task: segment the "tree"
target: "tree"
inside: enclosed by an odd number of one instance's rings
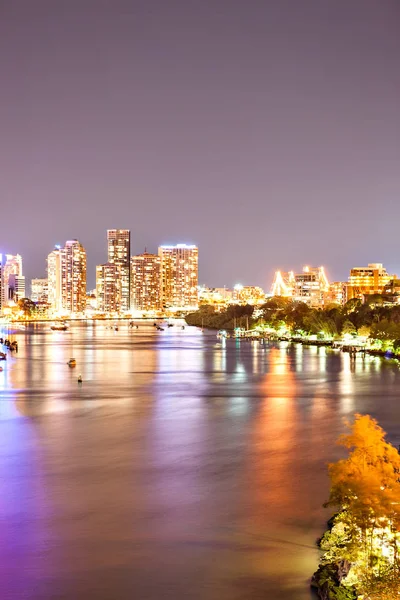
[[[375,293],[376,294],[372,294],[366,295],[365,299],[365,303],[372,306],[381,305],[387,300],[387,296],[385,296],[381,294]]]
[[[393,600],[400,595],[400,454],[385,438],[385,433],[375,420],[368,415],[356,414],[353,424],[346,423],[349,431],[338,439],[338,443],[346,448],[349,453],[347,457],[329,466],[331,489],[328,505],[339,507],[340,512],[331,519],[329,531],[325,533],[320,545],[323,552],[319,569],[314,577],[319,587],[323,584],[326,589],[332,590],[332,598],[360,597],[370,600]]]
[[[18,301],[18,306],[19,308],[23,313],[25,317],[31,317],[32,315],[36,310],[36,305],[31,299],[27,298],[23,298]]]
[[[355,334],[356,332],[356,328],[353,323],[349,320],[347,320],[343,323],[342,330],[342,334]]]
[[[382,320],[374,323],[371,328],[371,339],[377,339],[383,341],[393,341],[400,338],[400,324],[398,323],[392,322],[387,319]]]
[[[361,300],[357,298],[352,298],[345,303],[343,307],[343,314],[348,315],[353,312],[360,308],[362,304]]]
[[[322,310],[315,310],[315,309],[307,315],[304,319],[304,329],[310,333],[315,334],[323,333],[327,336],[332,337],[338,334],[336,325],[335,320],[328,315],[330,314]]]
[[[369,337],[370,333],[370,327],[364,325],[360,327],[358,331],[358,335],[362,337]]]
[[[400,456],[398,451],[390,444],[385,441],[385,433],[375,420],[368,415],[356,414],[353,425],[347,423],[350,433],[341,436],[338,443],[350,451],[348,458],[329,465],[329,472],[332,483],[330,497],[328,504],[344,508],[350,516],[352,521],[361,531],[364,544],[364,550],[369,558],[376,549],[376,529],[382,530],[385,526],[400,532]],[[397,561],[398,549],[398,537],[394,535],[394,556]]]

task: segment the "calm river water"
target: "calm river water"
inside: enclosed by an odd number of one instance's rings
[[[53,332],[45,325],[16,333],[20,353],[1,364],[0,390],[0,599],[152,600],[310,600],[308,581],[319,559],[314,540],[323,532],[327,512],[321,507],[328,494],[326,464],[342,455],[334,442],[343,428],[343,419],[357,412],[373,414],[385,429],[391,442],[400,444],[400,370],[397,362],[368,357],[351,360],[349,355],[313,347],[271,345],[231,340],[219,344],[214,333],[175,327],[157,332],[150,324],[130,331],[125,323],[117,333],[100,324],[73,325],[69,332]],[[66,363],[72,355],[77,359],[77,369],[69,369]],[[76,381],[80,372],[84,380],[81,387]]]

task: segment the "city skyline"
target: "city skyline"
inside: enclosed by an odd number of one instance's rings
[[[182,243],[174,244],[166,244],[158,245],[157,249],[158,253],[152,253],[145,247],[143,252],[135,254],[131,247],[131,231],[127,229],[107,229],[107,253],[108,261],[94,267],[94,287],[90,283],[90,275],[88,278],[86,266],[87,259],[85,255],[85,265],[86,291],[96,290],[97,284],[97,275],[102,271],[105,275],[107,271],[103,268],[114,267],[115,272],[112,278],[124,280],[114,263],[113,255],[115,251],[126,258],[129,265],[128,270],[129,274],[130,302],[132,302],[133,292],[132,267],[134,259],[161,257],[162,249],[173,250],[180,249],[185,252],[194,248],[196,252],[196,287],[205,287],[209,289],[236,289],[243,288],[242,284],[238,282],[238,278],[235,279],[236,283],[230,286],[218,284],[209,286],[206,282],[201,281],[198,275],[198,245]],[[368,263],[364,265],[352,263],[351,260],[341,267],[346,273],[345,278],[339,279],[330,277],[330,269],[322,265],[310,267],[312,261],[308,261],[308,265],[302,265],[302,273],[322,271],[325,281],[333,283],[338,282],[351,283],[353,272],[369,270],[374,267],[382,268],[386,274],[390,269],[383,268],[383,263]],[[284,279],[294,276],[293,264],[285,271],[279,268],[274,270],[270,280],[264,287],[266,294],[286,296]],[[56,244],[45,259],[45,278],[35,277],[30,279],[23,276],[23,289],[25,289],[25,278],[27,282],[26,290],[29,290],[29,282],[36,283],[41,286],[43,281],[47,281],[49,274],[49,259],[54,255],[58,256],[62,245]],[[15,255],[7,254],[0,254],[0,266],[3,277],[7,261],[19,261],[19,274],[22,275],[22,257],[19,253]],[[75,243],[82,245],[78,239],[66,241],[66,245]],[[389,280],[393,277],[397,278],[397,272],[391,271],[392,275],[388,276]],[[244,286],[260,287],[252,282]],[[121,292],[113,291],[112,295],[121,296]],[[1,290],[3,298],[5,288],[3,284]],[[122,241],[122,246],[114,246]],[[23,262],[25,271],[26,265],[25,258]],[[276,293],[275,288],[283,291]],[[126,236],[128,240],[122,240]],[[26,296],[30,297],[27,292]]]
[[[87,284],[87,257],[85,249],[78,240],[67,240],[64,247],[57,245],[47,257],[47,278],[32,278],[31,291],[25,294],[25,278],[22,274],[22,255],[6,255],[5,263],[0,254],[0,297],[7,313],[15,307],[21,298],[27,298],[37,303],[42,317],[47,310],[49,315],[81,314],[87,310],[110,314],[127,314],[132,311],[195,310],[200,303],[220,306],[224,303],[247,303],[260,305],[270,297],[278,296],[305,303],[318,309],[333,304],[343,305],[354,297],[365,302],[365,296],[379,294],[391,296],[393,301],[399,292],[399,282],[397,274],[391,273],[380,263],[352,266],[346,281],[330,281],[323,266],[304,265],[302,270],[276,271],[271,285],[264,289],[259,286],[236,284],[233,288],[199,285],[198,268],[198,246],[182,244],[159,246],[157,255],[146,251],[138,255],[131,255],[131,231],[124,229],[107,230],[107,262],[96,266],[96,289],[92,289]]]
[[[102,236],[107,227],[126,227],[132,231],[132,252],[155,251],[158,245],[178,242],[195,243],[201,248],[200,281],[212,286],[240,283],[266,286],[276,268],[286,271],[294,261],[304,265],[315,257],[315,263],[327,266],[332,281],[346,278],[345,264],[385,263],[389,272],[398,272],[397,222],[400,216],[399,143],[400,68],[399,3],[362,0],[318,4],[315,0],[241,3],[228,1],[194,3],[155,1],[152,11],[145,3],[70,1],[60,11],[49,0],[40,0],[33,6],[31,2],[5,3],[0,28],[1,130],[0,160],[2,164],[1,207],[9,226],[3,227],[0,251],[24,255],[26,279],[44,276],[42,258],[56,242],[73,238],[81,240],[88,253],[89,284],[94,287],[95,266],[104,262]],[[18,240],[11,220],[18,210]]]
[[[259,284],[259,279],[252,280],[247,274],[234,276],[227,282],[224,277],[211,283],[201,272],[201,259],[199,259],[199,284],[212,288],[223,287],[232,288],[238,283],[246,285],[262,287],[268,291],[272,286],[277,271],[290,271],[294,263],[300,267],[301,263],[294,252],[293,258],[288,260],[284,263],[278,261],[272,264],[268,271],[267,277]],[[305,258],[309,260],[302,261],[304,265],[314,263],[324,268],[330,281],[347,281],[349,269],[378,262],[386,265],[388,272],[400,273],[400,260],[381,261],[381,250],[370,250],[370,258],[356,264],[352,254],[345,258],[340,267],[334,270],[330,264],[323,265],[316,259],[319,255],[318,248],[314,254]],[[28,256],[24,256],[24,272],[27,283],[33,279],[39,279],[46,276],[46,257],[49,252],[48,247],[42,262],[42,270],[38,274],[35,270],[31,276],[32,267]],[[95,266],[93,257],[87,252],[88,257],[87,264],[87,289],[96,289],[96,272],[97,266],[106,264],[106,260],[101,261]],[[139,250],[134,243],[130,249],[131,257],[145,253],[157,253],[159,247],[180,245],[180,242],[161,244],[156,242],[154,249],[146,245]],[[9,253],[9,248],[3,249],[1,254],[5,255]],[[104,246],[101,246],[103,258],[108,258],[104,253]],[[332,273],[342,273],[342,277],[335,277]],[[83,245],[87,250],[87,244],[79,238]],[[60,244],[53,244],[53,249],[57,248]],[[16,244],[14,242],[12,250],[14,252]],[[125,229],[131,234],[133,230]],[[135,232],[133,232],[133,240],[135,240]],[[16,252],[19,254],[19,244]],[[183,245],[192,246],[185,242]],[[104,230],[100,237],[104,237]],[[69,239],[78,239],[72,237]]]

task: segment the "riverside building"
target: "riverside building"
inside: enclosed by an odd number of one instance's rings
[[[245,304],[255,305],[259,305],[263,304],[266,300],[266,294],[262,288],[255,286],[244,286],[240,284],[235,284],[233,292],[233,302],[238,304],[247,305]]]
[[[198,298],[199,304],[208,305],[212,305],[218,310],[222,310],[228,306],[228,304],[232,302],[233,294],[233,290],[225,288],[209,288],[203,285],[198,287]]]
[[[329,291],[327,299],[329,303],[333,303],[341,305],[345,304],[346,298],[346,282],[332,282],[329,287]]]
[[[160,246],[158,252],[161,262],[162,303],[164,308],[170,308],[173,310],[186,309],[196,309],[198,305],[198,248],[194,245],[179,244],[175,246]]]
[[[107,264],[100,265],[96,267],[96,287],[97,309],[99,312],[110,313],[118,312],[120,308],[119,296],[117,288],[117,278],[118,270],[116,264],[105,263]]]
[[[42,303],[44,304],[48,302],[48,278],[35,278],[31,280],[31,292],[30,296],[31,300],[37,303]]]
[[[162,308],[161,293],[161,286],[162,282],[161,275],[161,259],[159,255],[152,254],[145,252],[142,254],[131,257],[131,306],[134,310],[145,311],[157,311]]]
[[[8,300],[9,302],[17,304],[19,300],[26,297],[25,290],[25,277],[22,275],[10,274],[8,280]]]
[[[82,314],[86,308],[86,251],[77,239],[66,242],[65,246],[61,252],[61,263],[62,309],[69,314]]]
[[[302,272],[296,274],[294,271],[286,272],[276,271],[272,288],[272,295],[290,298],[296,301],[304,302],[313,307],[321,307],[325,305],[329,296],[330,285],[324,269],[324,267],[314,267],[304,266]]]
[[[381,263],[371,263],[366,267],[355,267],[351,269],[348,281],[346,284],[346,301],[354,298],[363,299],[365,295],[376,294],[381,294],[384,292],[385,288],[392,280],[396,280],[398,276],[388,274],[386,270]]]
[[[16,302],[25,295],[25,281],[22,270],[22,258],[19,254],[15,255],[6,254],[3,258],[3,261],[1,277],[2,280],[1,285],[1,303],[3,308],[7,306],[9,302]]]
[[[108,263],[116,266],[115,277],[116,296],[117,310],[123,312],[129,311],[130,307],[130,246],[130,231],[126,229],[109,229],[107,233],[108,259]]]
[[[61,312],[61,246],[56,246],[54,250],[47,256],[48,292],[48,300],[49,308],[52,313],[57,313]]]
[[[0,254],[0,314],[2,313],[3,305],[3,299],[2,301],[3,295],[3,256],[4,255]]]
[[[47,260],[48,280],[48,300],[51,312],[55,314],[59,314],[76,315],[84,313],[86,306],[86,252],[81,243],[77,240],[70,240],[66,242],[64,247],[57,246],[48,256]]]

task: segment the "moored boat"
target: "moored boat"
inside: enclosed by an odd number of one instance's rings
[[[64,323],[56,323],[51,326],[51,330],[56,331],[67,331],[68,329],[67,325]]]

